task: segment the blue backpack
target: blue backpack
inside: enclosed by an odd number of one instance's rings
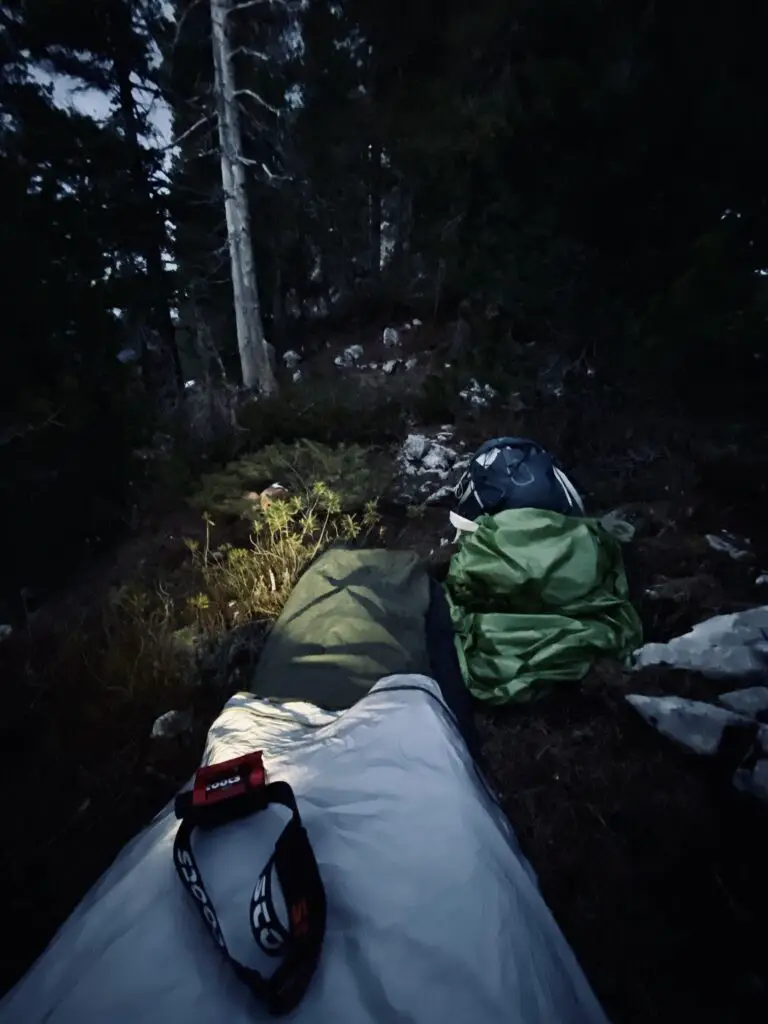
[[[541,446],[530,440],[512,437],[498,437],[485,442],[474,455],[468,468],[455,488],[457,503],[455,512],[461,519],[473,521],[482,514],[494,514],[511,508],[534,508],[550,510],[563,514],[580,516],[584,514],[583,502],[575,487],[554,459]]]

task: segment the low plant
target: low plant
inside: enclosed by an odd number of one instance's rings
[[[210,518],[206,518],[206,538],[202,546],[193,541],[187,542],[205,585],[203,592],[192,601],[202,626],[209,629],[211,612],[217,617],[219,628],[226,628],[251,619],[273,619],[277,617],[298,578],[307,566],[326,548],[336,543],[355,543],[366,537],[376,528],[379,519],[375,501],[369,501],[359,515],[343,512],[341,498],[325,482],[316,481],[307,494],[271,503],[254,514],[250,546],[246,548],[225,544],[212,551],[210,547]]]
[[[313,503],[326,501],[325,494],[333,495],[333,502],[345,511],[361,510],[370,498],[385,491],[394,474],[394,463],[389,453],[353,444],[326,445],[306,439],[287,444],[277,442],[233,461],[220,470],[202,476],[199,489],[189,498],[193,508],[218,516],[229,516],[249,519],[258,513],[260,491],[278,480],[290,493],[306,496]]]

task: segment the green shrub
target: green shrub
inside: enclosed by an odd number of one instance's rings
[[[388,452],[369,449],[353,444],[340,444],[335,447],[305,439],[291,443],[275,443],[235,460],[219,471],[202,475],[199,490],[188,499],[195,509],[217,515],[251,518],[259,505],[258,492],[277,481],[293,494],[317,496],[316,486],[323,485],[344,510],[361,509],[367,502],[381,494],[391,482],[394,472],[394,462]]]
[[[203,542],[186,540],[191,557],[174,575],[150,588],[132,583],[114,589],[97,615],[61,637],[57,653],[50,661],[66,679],[80,678],[79,690],[88,696],[90,715],[100,722],[115,714],[148,712],[155,716],[187,698],[189,685],[209,676],[208,667],[228,645],[231,632],[250,623],[266,628],[277,618],[297,579],[318,554],[335,543],[370,543],[380,531],[375,503],[370,501],[357,515],[343,512],[339,496],[318,481],[309,494],[273,503],[255,513],[249,545],[212,544],[213,521],[207,516]],[[219,677],[219,682],[231,683],[231,679]]]
[[[296,496],[284,501],[275,501],[255,513],[250,546],[246,549],[225,544],[212,552],[209,547],[209,532],[202,548],[192,541],[188,543],[204,585],[201,592],[190,603],[202,631],[220,630],[248,620],[276,618],[301,573],[322,550],[335,543],[352,543],[367,538],[377,525],[378,519],[375,502],[369,502],[360,515],[344,513],[340,497],[322,482],[316,482],[307,496]]]

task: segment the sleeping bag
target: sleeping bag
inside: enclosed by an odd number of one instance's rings
[[[0,1003],[0,1024],[253,1024],[270,1019],[275,1006],[251,983],[255,974],[274,990],[287,967],[293,938],[318,934],[317,953],[300,979],[299,998],[284,1002],[285,1018],[300,1024],[502,1024],[604,1024],[604,1014],[541,896],[509,823],[476,765],[469,695],[461,679],[445,596],[409,554],[336,550],[327,552],[302,578],[269,640],[253,684],[260,692],[234,695],[211,726],[202,761],[208,767],[261,751],[267,791],[279,797],[210,828],[192,827],[169,806],[125,848],[68,919],[38,961]],[[227,769],[198,772],[193,790],[177,798],[188,812],[202,786],[206,801],[243,780]],[[321,891],[310,930],[305,900],[294,898],[297,880],[312,900]],[[248,777],[256,792],[264,780],[256,769]],[[390,672],[399,659],[409,671]]]
[[[277,704],[242,693],[231,699],[211,728],[204,756],[206,764],[262,749],[268,778],[288,781],[295,792],[327,896],[327,924],[318,966],[301,1001],[288,1019],[307,1024],[347,1021],[357,1024],[501,1024],[602,1024],[604,1017],[572,953],[540,895],[508,822],[479,774],[434,681],[421,675],[386,677],[349,710],[329,713],[306,703]],[[126,848],[67,921],[37,963],[0,1004],[0,1024],[252,1024],[272,1018],[219,953],[173,866],[172,845],[178,822],[169,808]],[[193,833],[195,854],[232,955],[264,972],[268,959],[255,944],[250,921],[250,895],[288,816],[282,808],[273,808],[210,831]]]

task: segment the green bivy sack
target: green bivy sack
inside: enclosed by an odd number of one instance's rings
[[[472,695],[492,705],[525,701],[539,695],[548,683],[583,678],[595,658],[612,655],[624,659],[642,642],[641,620],[629,600],[620,544],[593,519],[573,517],[536,509],[514,509],[477,519],[477,532],[462,534],[459,551],[452,558],[445,584],[462,672]]]
[[[425,624],[430,602],[430,583],[425,567],[414,551],[332,548],[319,557],[299,579],[270,635],[252,678],[251,691],[259,696],[283,700],[304,700],[331,711],[351,707],[383,677],[399,673],[431,674]]]

